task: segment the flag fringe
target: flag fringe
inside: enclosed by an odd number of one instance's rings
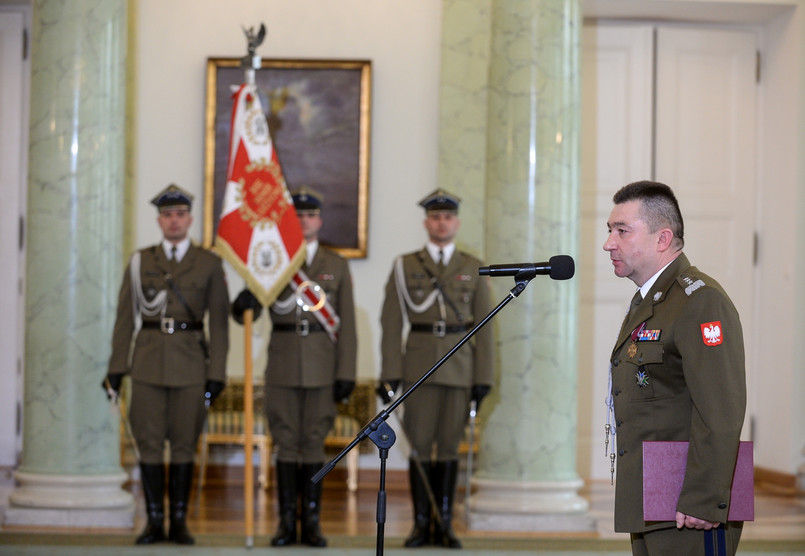
[[[228,262],[239,275],[243,277],[247,287],[264,307],[271,305],[291,280],[305,261],[306,253],[304,247],[298,250],[275,281],[270,289],[265,289],[235,252],[226,240],[217,234],[213,248],[222,258]]]

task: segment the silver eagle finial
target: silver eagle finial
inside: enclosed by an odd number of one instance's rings
[[[266,26],[261,22],[259,29],[255,35],[254,27],[246,28],[242,26],[242,28],[247,40],[247,47],[248,51],[247,56],[242,59],[242,66],[248,68],[255,69],[259,69],[261,64],[261,58],[256,55],[256,49],[264,40],[266,33]]]

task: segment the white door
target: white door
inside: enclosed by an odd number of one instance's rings
[[[613,192],[633,180],[654,179],[668,184],[676,191],[685,220],[686,252],[692,263],[723,283],[739,310],[745,331],[751,330],[755,177],[755,35],[751,31],[629,24],[613,25],[585,25],[582,61],[582,172],[579,342],[591,347],[581,350],[579,376],[579,457],[581,474],[596,479],[610,479],[609,466],[604,454],[605,400],[607,388],[608,357],[619,325],[635,287],[631,281],[616,278],[602,248]],[[752,347],[747,342],[747,362]]]
[[[24,172],[25,134],[23,124],[26,104],[23,99],[24,83],[23,37],[24,19],[23,13],[0,11],[0,200],[0,279],[0,385],[0,466],[11,466],[15,464],[19,445],[18,430],[21,407],[18,403],[22,387],[21,364],[17,363],[21,359],[24,334],[22,283],[22,250],[20,244],[20,229],[24,198]]]
[[[580,249],[577,275],[580,282],[579,324],[578,427],[579,474],[596,479],[608,478],[609,462],[605,456],[604,433],[608,359],[618,331],[613,323],[620,323],[635,288],[631,282],[614,277],[609,259],[601,249],[606,237],[606,223],[612,207],[612,195],[626,183],[652,176],[653,30],[647,26],[585,25],[583,33],[582,68],[582,103],[581,208]]]
[[[685,222],[685,251],[692,262],[723,285],[737,307],[746,330],[751,321],[756,163],[756,48],[754,32],[749,31],[661,28],[657,30],[656,179],[672,186],[677,194]]]

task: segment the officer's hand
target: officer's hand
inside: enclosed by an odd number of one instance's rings
[[[355,384],[354,381],[335,380],[333,392],[334,394],[334,400],[336,403],[345,402],[347,401],[354,388]]]
[[[120,393],[123,376],[122,374],[108,374],[105,378],[101,386],[106,393],[110,401],[115,397],[119,397]]]
[[[252,309],[254,312],[254,318],[257,319],[261,314],[263,307],[259,301],[247,288],[241,291],[233,302],[231,308],[233,317],[236,322],[243,325],[243,315],[247,309]]]
[[[487,396],[491,389],[492,388],[488,385],[477,384],[472,386],[471,399],[476,402],[476,410],[479,410],[482,400]]]
[[[207,380],[205,384],[205,399],[209,406],[211,406],[215,400],[221,393],[225,387],[225,383],[220,381],[211,380]]]
[[[400,380],[389,380],[391,381],[383,382],[379,383],[376,389],[376,392],[379,397],[384,405],[388,405],[391,401],[398,389],[400,385]]]

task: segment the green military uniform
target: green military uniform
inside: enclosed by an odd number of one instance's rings
[[[287,286],[278,299],[292,301],[290,311],[281,314],[274,305],[270,312],[273,328],[265,376],[268,421],[272,437],[278,448],[277,458],[281,461],[307,463],[321,462],[325,459],[324,440],[332,426],[336,412],[336,404],[332,394],[335,380],[356,381],[357,340],[351,276],[347,261],[337,253],[320,246],[310,266],[304,265],[302,270],[324,290],[328,300],[340,318],[337,341],[333,342],[312,313],[303,311],[295,301],[295,290]],[[318,396],[313,403],[305,403],[310,396]]]
[[[192,544],[194,540],[186,529],[185,522],[197,444],[205,416],[205,393],[209,393],[211,398],[223,388],[228,342],[229,297],[220,257],[193,245],[185,236],[192,219],[190,212],[192,195],[171,183],[151,201],[159,210],[159,220],[166,238],[163,243],[140,250],[132,256],[126,269],[120,290],[106,384],[118,390],[122,375],[129,373],[131,377],[130,419],[132,432],[140,454],[140,467],[148,517],[146,529],[137,539],[137,544],[148,544],[164,540],[164,452],[166,439],[170,446],[169,490],[170,506],[170,525],[169,540],[182,544]],[[208,335],[204,330],[205,315],[208,323]]]
[[[270,315],[273,325],[265,377],[268,425],[277,449],[277,492],[280,516],[277,533],[271,540],[272,546],[284,546],[296,543],[297,500],[301,498],[301,542],[321,548],[327,544],[319,526],[322,484],[312,482],[311,478],[323,467],[325,458],[324,443],[336,417],[336,403],[349,395],[356,379],[357,339],[352,280],[347,261],[337,253],[319,245],[308,230],[306,237],[308,250],[317,245],[312,260],[305,264],[271,307]],[[297,215],[308,223],[319,220],[323,200],[320,194],[305,186],[291,193]],[[318,290],[318,303],[308,296]]]
[[[477,320],[486,316],[490,309],[489,289],[485,279],[479,276],[478,269],[482,264],[480,260],[457,250],[442,271],[426,249],[402,256],[395,264],[386,286],[381,318],[382,332],[382,362],[381,381],[401,380],[407,385],[414,383],[456,344],[472,327]],[[450,448],[437,444],[438,460],[455,459],[468,414],[470,389],[474,384],[493,385],[493,339],[491,327],[484,327],[436,371],[420,389],[430,386],[440,386],[460,390],[466,398],[466,404],[455,408],[456,414],[443,415],[441,405],[425,406],[412,400],[418,391],[407,399],[405,417],[407,434],[423,460],[431,459],[431,445],[436,439],[433,434],[423,435],[428,430],[446,440]],[[412,324],[405,345],[401,341],[405,319]],[[435,277],[445,294],[439,295],[432,282]],[[405,285],[401,295],[397,282]],[[436,423],[440,427],[430,427],[426,423]]]
[[[424,249],[397,258],[385,288],[385,297],[381,315],[382,336],[381,343],[382,362],[381,381],[411,386],[457,344],[490,309],[490,295],[487,280],[479,276],[480,260],[456,249],[445,265],[441,265]],[[433,490],[442,527],[435,527],[432,538],[435,543],[457,548],[461,546],[450,527],[458,466],[458,447],[463,436],[474,388],[484,388],[484,395],[493,383],[493,336],[491,327],[483,327],[406,399],[403,426],[412,448],[409,476],[414,509],[414,530],[404,543],[408,548],[430,543],[431,513],[428,490]],[[437,190],[420,202],[427,212],[457,212],[460,199],[442,190]]]
[[[677,510],[700,519],[721,523],[737,545],[741,523],[726,523],[730,499],[730,491],[746,404],[743,335],[738,313],[728,296],[717,282],[691,265],[683,253],[664,270],[641,303],[624,321],[611,358],[612,385],[617,445],[617,475],[614,530],[639,534],[676,527],[674,522],[647,522],[643,520],[642,441],[690,441],[687,468]],[[679,534],[702,534],[689,529]],[[669,542],[675,542],[672,531]]]
[[[171,462],[176,463],[193,462],[204,415],[204,388],[207,380],[225,382],[225,368],[228,345],[228,323],[229,299],[220,258],[203,249],[192,245],[173,271],[162,245],[155,245],[139,251],[140,281],[144,297],[152,300],[161,290],[168,294],[164,311],[165,331],[174,318],[174,333],[164,332],[162,314],[142,316],[142,329],[138,333],[130,354],[130,348],[134,327],[132,296],[131,262],[126,270],[120,291],[108,375],[131,373],[133,393],[131,401],[131,425],[143,463],[163,463],[164,441],[171,430]],[[157,412],[153,399],[136,395],[141,386],[150,389],[189,389],[197,394],[182,405],[164,408],[167,413]],[[204,334],[200,319],[209,314],[209,362],[205,362],[205,355],[198,338]],[[173,275],[172,280],[192,311],[192,317],[166,280],[166,275]],[[195,324],[192,330],[182,330],[179,323]]]

